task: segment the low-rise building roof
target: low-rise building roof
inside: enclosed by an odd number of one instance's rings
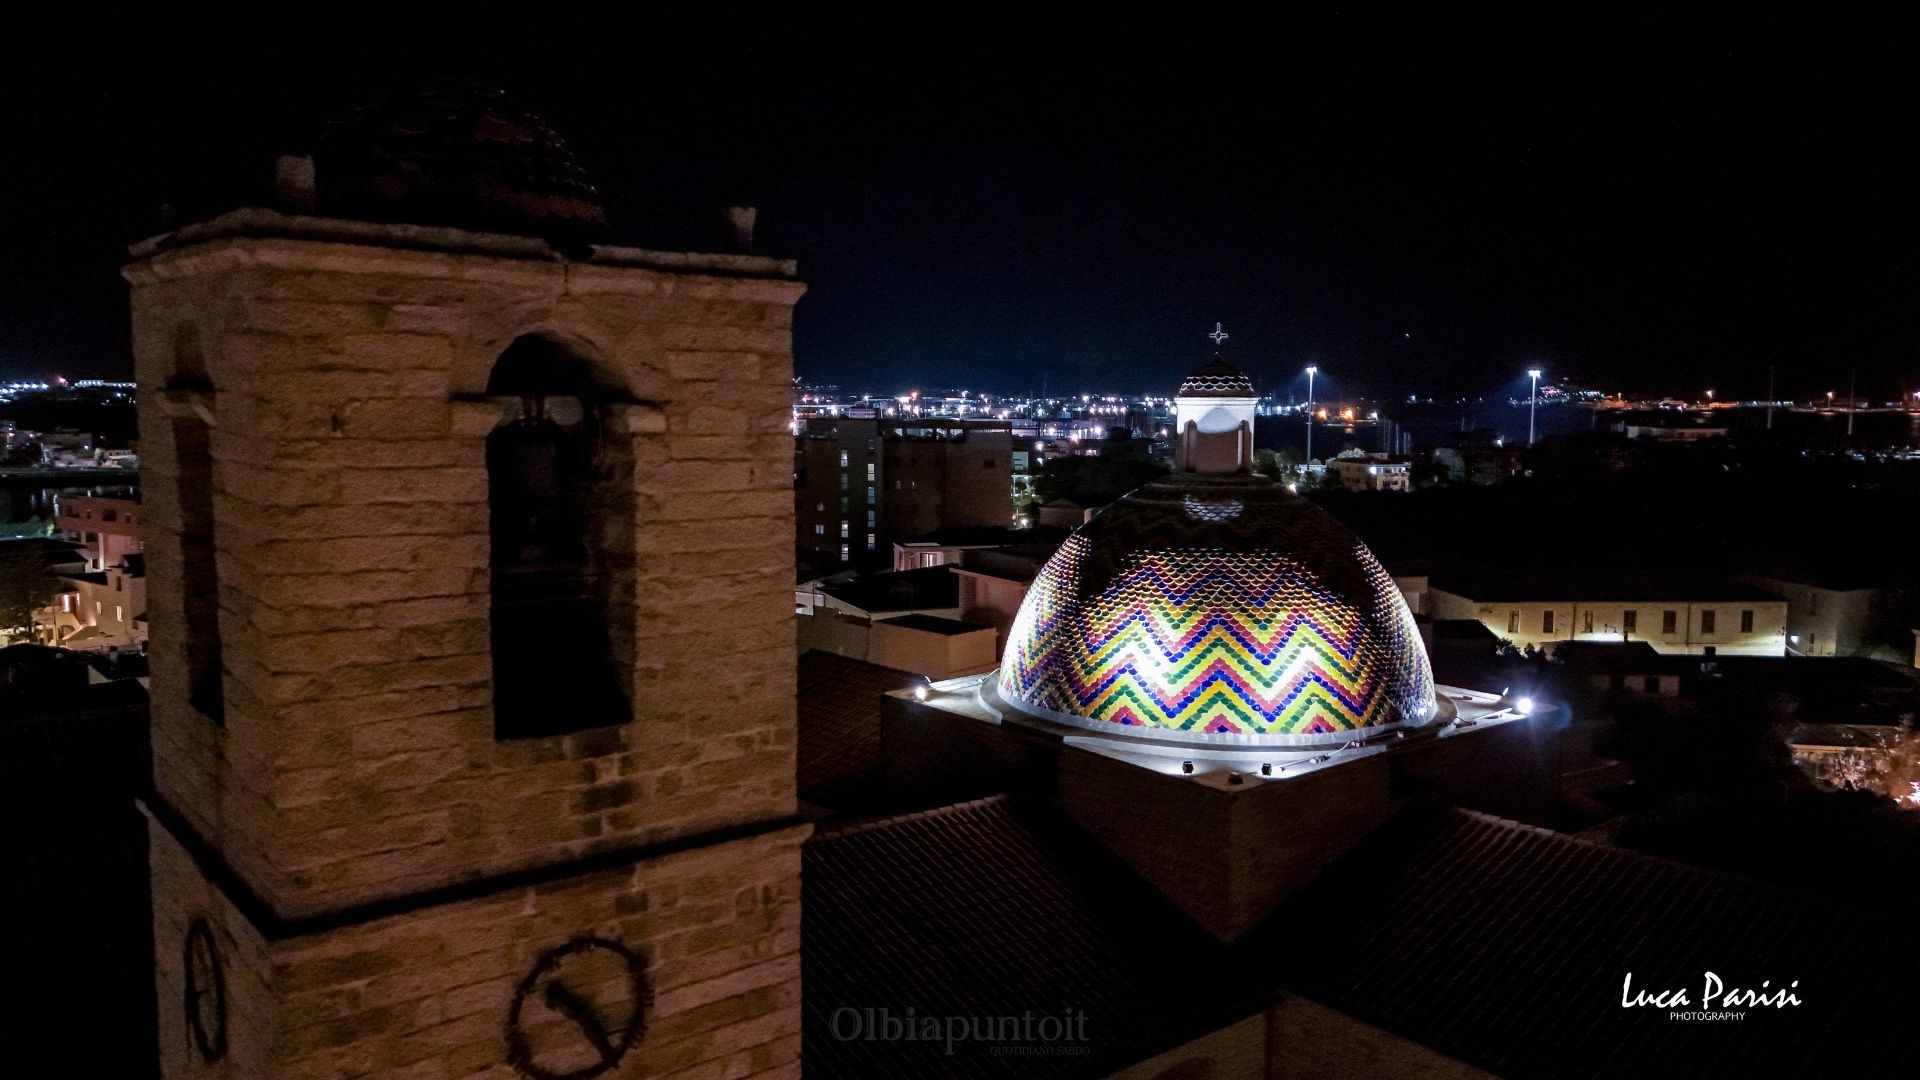
[[[1480,567],[1443,569],[1431,574],[1431,587],[1482,603],[1597,602],[1668,602],[1680,604],[1730,602],[1785,602],[1783,597],[1757,586],[1728,578],[1677,571],[1653,572],[1626,568],[1569,566],[1544,568]]]
[[[1058,541],[1051,543],[1036,543],[988,549],[975,549],[964,552],[958,564],[948,564],[958,573],[971,574],[1020,583],[1030,583],[1059,546]]]
[[[1068,530],[1044,526],[1017,528],[1009,526],[950,526],[897,542],[900,546],[917,547],[937,547],[991,548],[1038,543],[1050,543],[1056,546],[1068,536]]]
[[[885,624],[918,631],[946,636],[952,636],[980,631],[992,631],[994,627],[985,624],[917,613],[913,613],[882,620]]]
[[[1697,669],[1699,661],[1696,657],[1665,657],[1644,640],[1618,642],[1567,641],[1557,645],[1554,656],[1556,660],[1581,673],[1596,674],[1651,674],[1668,670]]]
[[[958,580],[945,566],[864,574],[851,580],[823,585],[820,591],[842,604],[862,612],[873,613],[955,608],[959,603]]]

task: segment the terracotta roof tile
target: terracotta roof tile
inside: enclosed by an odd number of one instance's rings
[[[1158,893],[1054,812],[997,797],[900,817],[824,828],[805,851],[806,1064],[809,1075],[1102,1075],[1237,1020],[1289,991],[1455,1058],[1506,1077],[1894,1074],[1901,1001],[1884,995],[1889,978],[1916,969],[1914,952],[1889,919],[1848,920],[1814,900],[1728,876],[1449,807],[1414,805],[1355,847],[1238,946],[1217,945]],[[1091,1052],[1086,1057],[1000,1057],[963,1044],[952,1058],[927,1043],[835,1039],[831,1025],[837,1009],[887,1008],[898,1014],[984,1016],[1063,1007],[1087,1010]],[[1799,1008],[1748,1008],[1742,1021],[1674,1021],[1663,1008],[1621,1008],[1622,979],[1653,992],[1685,988],[1697,1009],[1706,970],[1741,988],[1798,981]]]
[[[1502,1076],[1663,1075],[1814,1074],[1835,1068],[1863,1068],[1881,1054],[1895,1011],[1877,999],[1886,971],[1913,970],[1911,951],[1879,928],[1837,918],[1814,900],[1740,879],[1457,809],[1424,807],[1402,814],[1350,852],[1286,906],[1249,946],[1284,956],[1289,989]],[[1622,980],[1654,992],[1684,987],[1698,1009],[1704,973],[1712,969],[1730,986],[1801,983],[1799,1008],[1749,1008],[1744,1021],[1673,1021],[1664,1008],[1621,1008]],[[1302,940],[1288,929],[1324,920],[1328,912],[1343,912],[1336,931]]]
[[[881,699],[885,693],[907,687],[917,678],[913,675],[813,649],[801,655],[798,666],[798,784],[802,799],[847,813],[872,806],[879,797],[881,785],[881,752],[880,731]]]
[[[803,954],[806,1069],[808,1076],[1026,1077],[1103,1075],[1260,1010],[1265,999],[1229,965],[1230,951],[1211,940],[1159,894],[1053,811],[997,797],[899,817],[823,829],[806,847]],[[833,1025],[838,1012],[845,1034],[850,1010],[871,1009],[925,1017],[1059,1016],[1068,1009],[1086,1013],[1086,1041],[1039,1042],[1040,1053],[996,1051],[990,1042],[962,1042],[948,1056],[942,1043],[837,1038]]]

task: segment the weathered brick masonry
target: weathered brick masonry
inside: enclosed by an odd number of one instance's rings
[[[802,288],[790,263],[745,255],[689,255],[602,248],[585,260],[564,259],[541,241],[443,229],[338,222],[249,209],[142,245],[129,266],[141,408],[153,649],[154,875],[163,1065],[168,1076],[507,1076],[503,1030],[513,988],[546,949],[588,933],[617,939],[647,958],[654,998],[646,1035],[612,1075],[734,1076],[798,1070],[798,831],[786,826],[795,811],[791,569],[790,318]],[[525,334],[560,342],[617,392],[608,427],[619,458],[630,458],[631,530],[599,541],[617,553],[611,635],[633,722],[546,738],[496,740],[492,715],[486,438],[501,409],[482,395],[496,359]],[[193,538],[181,498],[211,483],[224,716],[216,720],[189,698],[187,563]],[[230,1051],[206,1064],[183,1027],[180,940],[194,917],[215,927],[227,976]],[[176,443],[200,424],[211,445],[211,476],[196,473]],[[560,877],[532,885],[513,877],[559,867]],[[552,708],[567,709],[567,686],[554,685]]]

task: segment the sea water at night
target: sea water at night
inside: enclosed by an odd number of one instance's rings
[[[1348,448],[1370,451],[1391,451],[1450,445],[1477,433],[1502,439],[1509,445],[1524,444],[1528,434],[1528,406],[1492,401],[1456,403],[1417,403],[1381,410],[1381,420],[1319,421],[1313,425],[1313,455],[1321,459]],[[1920,412],[1892,410],[1858,411],[1852,415],[1852,436],[1848,435],[1849,414],[1841,410],[1798,410],[1781,407],[1772,410],[1771,427],[1774,437],[1814,448],[1897,449],[1920,446]],[[1597,409],[1573,405],[1549,405],[1537,409],[1536,439],[1614,429],[1623,425],[1727,428],[1732,436],[1767,431],[1768,409],[1748,406],[1683,410],[1641,410]],[[1263,416],[1256,425],[1257,443],[1263,448],[1305,450],[1306,420],[1298,415]]]

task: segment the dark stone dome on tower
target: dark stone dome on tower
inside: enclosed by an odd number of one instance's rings
[[[607,216],[585,168],[551,127],[497,88],[439,78],[394,93],[329,128],[314,152],[315,209],[326,216],[530,235],[577,244],[603,239]]]
[[[1250,377],[1236,367],[1228,363],[1216,353],[1212,358],[1192,371],[1181,384],[1176,397],[1256,397]]]

